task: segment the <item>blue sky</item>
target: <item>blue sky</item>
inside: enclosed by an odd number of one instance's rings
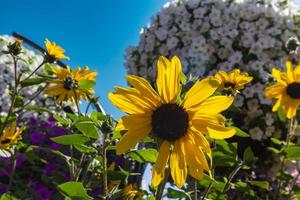
[[[66,62],[73,68],[77,66],[88,66],[99,73],[96,88],[96,95],[100,96],[100,102],[107,113],[112,114],[115,118],[119,118],[123,114],[111,104],[107,98],[108,92],[113,91],[113,86],[125,86],[126,82],[124,77],[126,70],[123,65],[125,49],[130,45],[136,45],[139,40],[139,33],[142,27],[146,26],[150,21],[151,16],[161,9],[168,0],[88,0],[84,1],[80,0],[54,0],[50,1],[32,0],[21,1],[17,0],[0,0],[2,8],[0,14],[1,21],[0,30],[0,34],[10,34],[15,31],[42,45],[45,38],[54,41],[60,45],[66,50],[66,55],[72,59]]]

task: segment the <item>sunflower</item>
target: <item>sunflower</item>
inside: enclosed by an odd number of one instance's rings
[[[122,88],[116,87],[116,92],[108,94],[110,101],[117,107],[128,114],[120,119],[116,128],[117,131],[128,130],[117,144],[116,149],[117,154],[121,154],[136,146],[136,144],[146,136],[150,134],[160,140],[160,148],[157,160],[152,171],[152,186],[157,187],[164,178],[165,174],[165,169],[168,163],[173,180],[178,187],[182,187],[185,182],[188,171],[190,175],[197,179],[203,178],[203,170],[210,173],[210,168],[206,159],[208,156],[211,160],[211,152],[210,145],[205,137],[206,134],[211,138],[220,139],[229,138],[235,134],[235,130],[224,126],[225,119],[220,113],[228,108],[233,103],[233,97],[227,96],[212,96],[220,84],[217,80],[212,77],[196,82],[193,86],[186,94],[182,102],[180,99],[180,93],[181,89],[180,78],[182,71],[181,63],[178,57],[174,56],[171,61],[161,55],[157,63],[157,81],[156,79],[157,93],[145,79],[132,75],[127,75],[127,80],[134,88]]]
[[[19,129],[16,128],[16,121],[9,125],[9,126],[5,128],[0,137],[0,148],[3,149],[7,149],[11,147],[14,144],[21,138],[20,135],[25,129],[25,127],[23,127]]]
[[[238,69],[234,69],[234,70],[228,73],[227,73],[224,71],[219,71],[215,76],[216,79],[221,83],[219,87],[222,90],[232,91],[234,94],[239,90],[243,89],[245,84],[246,84],[252,81],[253,77],[249,76],[248,73],[240,73],[240,70]]]
[[[142,200],[143,198],[142,199],[143,195],[142,192],[139,191],[131,184],[127,185],[123,190],[123,194],[122,196],[127,200]]]
[[[95,81],[95,77],[97,76],[97,72],[89,72],[89,68],[85,66],[84,70],[79,67],[78,67],[73,71],[71,70],[69,66],[67,66],[67,68],[56,67],[52,67],[52,71],[55,75],[57,77],[53,80],[50,80],[50,85],[49,87],[45,89],[44,93],[47,95],[52,96],[57,96],[57,98],[56,103],[59,104],[63,101],[73,100],[78,102],[81,98],[85,100],[87,100],[87,94],[89,95],[94,94],[94,90],[92,88],[86,89],[88,90],[83,90],[79,88],[79,82],[82,81],[86,80],[91,81]]]
[[[265,89],[265,96],[269,98],[273,98],[277,99],[277,100],[272,109],[273,112],[277,111],[280,106],[286,114],[289,119],[293,118],[296,115],[297,109],[300,104],[300,65],[298,65],[294,70],[291,62],[287,60],[286,65],[287,70],[286,73],[280,71],[275,68],[272,69],[272,74],[276,80],[277,81],[274,85],[270,86]]]
[[[46,52],[46,61],[51,63],[57,60],[62,59],[68,59],[70,58],[64,55],[65,50],[59,46],[54,42],[52,42],[47,39],[45,40]]]

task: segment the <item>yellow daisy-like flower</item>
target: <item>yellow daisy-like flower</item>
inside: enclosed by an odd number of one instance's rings
[[[240,70],[238,69],[234,69],[234,70],[228,73],[227,73],[224,71],[219,71],[215,76],[216,79],[221,83],[219,88],[222,90],[230,90],[234,92],[235,93],[239,90],[243,89],[245,84],[246,84],[252,81],[253,77],[249,76],[248,73],[240,73]]]
[[[54,42],[52,42],[47,39],[46,38],[45,42],[47,58],[47,61],[52,63],[53,62],[56,60],[63,59],[68,59],[70,58],[64,55],[65,50],[59,46]]]
[[[3,149],[7,149],[11,147],[13,145],[19,140],[21,139],[20,135],[25,129],[25,127],[23,127],[19,129],[17,129],[16,124],[16,121],[9,125],[9,126],[5,128],[0,137],[0,148]]]
[[[46,88],[44,92],[46,95],[53,96],[57,96],[56,103],[59,104],[63,101],[67,101],[69,100],[76,101],[78,102],[81,98],[85,100],[87,100],[87,94],[92,95],[90,94],[94,94],[94,92],[93,88],[90,88],[86,91],[81,90],[78,86],[79,81],[84,80],[96,81],[95,80],[96,75],[97,77],[97,72],[89,72],[89,68],[87,66],[82,69],[79,67],[72,71],[68,65],[67,68],[57,67],[53,67],[52,70],[53,72],[56,77],[54,80],[49,80],[50,84],[48,88]]]
[[[266,97],[271,98],[273,98],[278,99],[277,100],[272,109],[273,112],[277,111],[280,106],[286,114],[289,119],[293,118],[296,115],[297,109],[300,104],[300,65],[298,65],[294,70],[291,62],[287,60],[286,64],[287,72],[282,72],[278,70],[275,68],[272,69],[272,75],[273,75],[277,82],[273,85],[265,89],[265,93]]]
[[[123,191],[123,197],[127,200],[142,200],[143,194],[139,191],[131,184],[130,184],[124,188]]]
[[[210,172],[210,168],[206,159],[206,155],[211,159],[211,152],[210,145],[205,137],[206,133],[210,138],[221,139],[228,138],[236,134],[234,129],[225,127],[225,119],[220,113],[228,108],[233,103],[233,97],[227,96],[212,96],[220,84],[217,80],[212,77],[196,82],[192,88],[186,93],[185,97],[180,104],[178,100],[181,90],[180,77],[182,70],[181,63],[178,57],[174,56],[171,61],[166,58],[161,56],[158,61],[157,66],[158,73],[156,83],[157,93],[145,79],[132,75],[128,75],[127,80],[134,88],[116,88],[116,92],[109,94],[109,98],[114,105],[129,115],[122,117],[117,125],[116,130],[128,130],[116,145],[116,150],[117,154],[121,154],[132,148],[147,135],[151,134],[162,140],[158,157],[152,171],[152,186],[157,187],[163,179],[165,175],[165,169],[169,163],[171,175],[175,183],[178,187],[182,187],[185,182],[188,171],[190,175],[197,179],[202,179],[203,175],[203,170]]]

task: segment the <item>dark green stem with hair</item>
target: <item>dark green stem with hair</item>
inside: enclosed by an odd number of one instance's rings
[[[12,186],[14,174],[15,174],[16,166],[16,158],[15,153],[14,153],[10,151],[9,151],[11,155],[11,159],[12,169],[11,173],[9,177],[8,191],[10,191]]]
[[[166,170],[165,176],[162,182],[159,186],[158,190],[156,194],[156,198],[154,199],[158,200],[161,200],[162,198],[166,183],[167,183],[170,173],[170,169],[168,167]]]
[[[243,161],[242,161],[238,163],[235,168],[230,174],[227,180],[223,189],[223,192],[221,193],[226,193],[230,187],[230,184],[233,179],[238,172],[242,167],[243,165]]]
[[[23,81],[27,80],[39,70],[46,62],[44,59],[43,61],[31,74],[26,77]]]

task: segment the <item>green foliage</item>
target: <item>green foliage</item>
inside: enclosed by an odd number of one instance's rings
[[[300,160],[300,146],[290,146],[289,148],[285,149],[286,157],[287,159],[292,160]]]
[[[247,147],[245,151],[244,150],[243,159],[245,162],[252,162],[255,158],[254,154],[251,148],[252,147]]]
[[[127,155],[128,156],[133,159],[137,161],[137,162],[144,163],[148,162],[151,163],[155,163],[158,155],[158,153],[156,149],[154,149],[148,148],[150,149],[145,149],[135,150],[128,152]]]
[[[237,143],[229,143],[224,140],[216,140],[216,147],[213,151],[213,162],[215,166],[231,167],[234,166],[237,160]]]
[[[230,126],[236,130],[236,134],[235,135],[239,137],[249,137],[249,134],[248,134],[240,129],[234,126]]]
[[[71,198],[73,200],[85,200],[94,199],[88,195],[82,183],[80,182],[68,182],[58,185],[58,188],[61,193],[67,197]]]
[[[167,191],[167,197],[173,199],[171,198],[178,199],[186,199],[190,200],[192,199],[190,195],[189,194],[182,190],[176,190],[172,188],[168,188]]]
[[[26,80],[20,82],[22,88],[23,87],[29,87],[27,86],[37,85],[43,83],[48,79],[45,78],[38,77],[34,78],[30,78]]]
[[[65,145],[81,145],[87,142],[88,141],[89,141],[88,137],[84,136],[80,134],[73,134],[69,135],[65,135],[56,137],[52,137],[51,140],[57,143]]]
[[[84,135],[91,138],[98,139],[99,137],[99,135],[95,126],[93,122],[91,121],[81,121],[77,123],[75,123],[75,127]]]

